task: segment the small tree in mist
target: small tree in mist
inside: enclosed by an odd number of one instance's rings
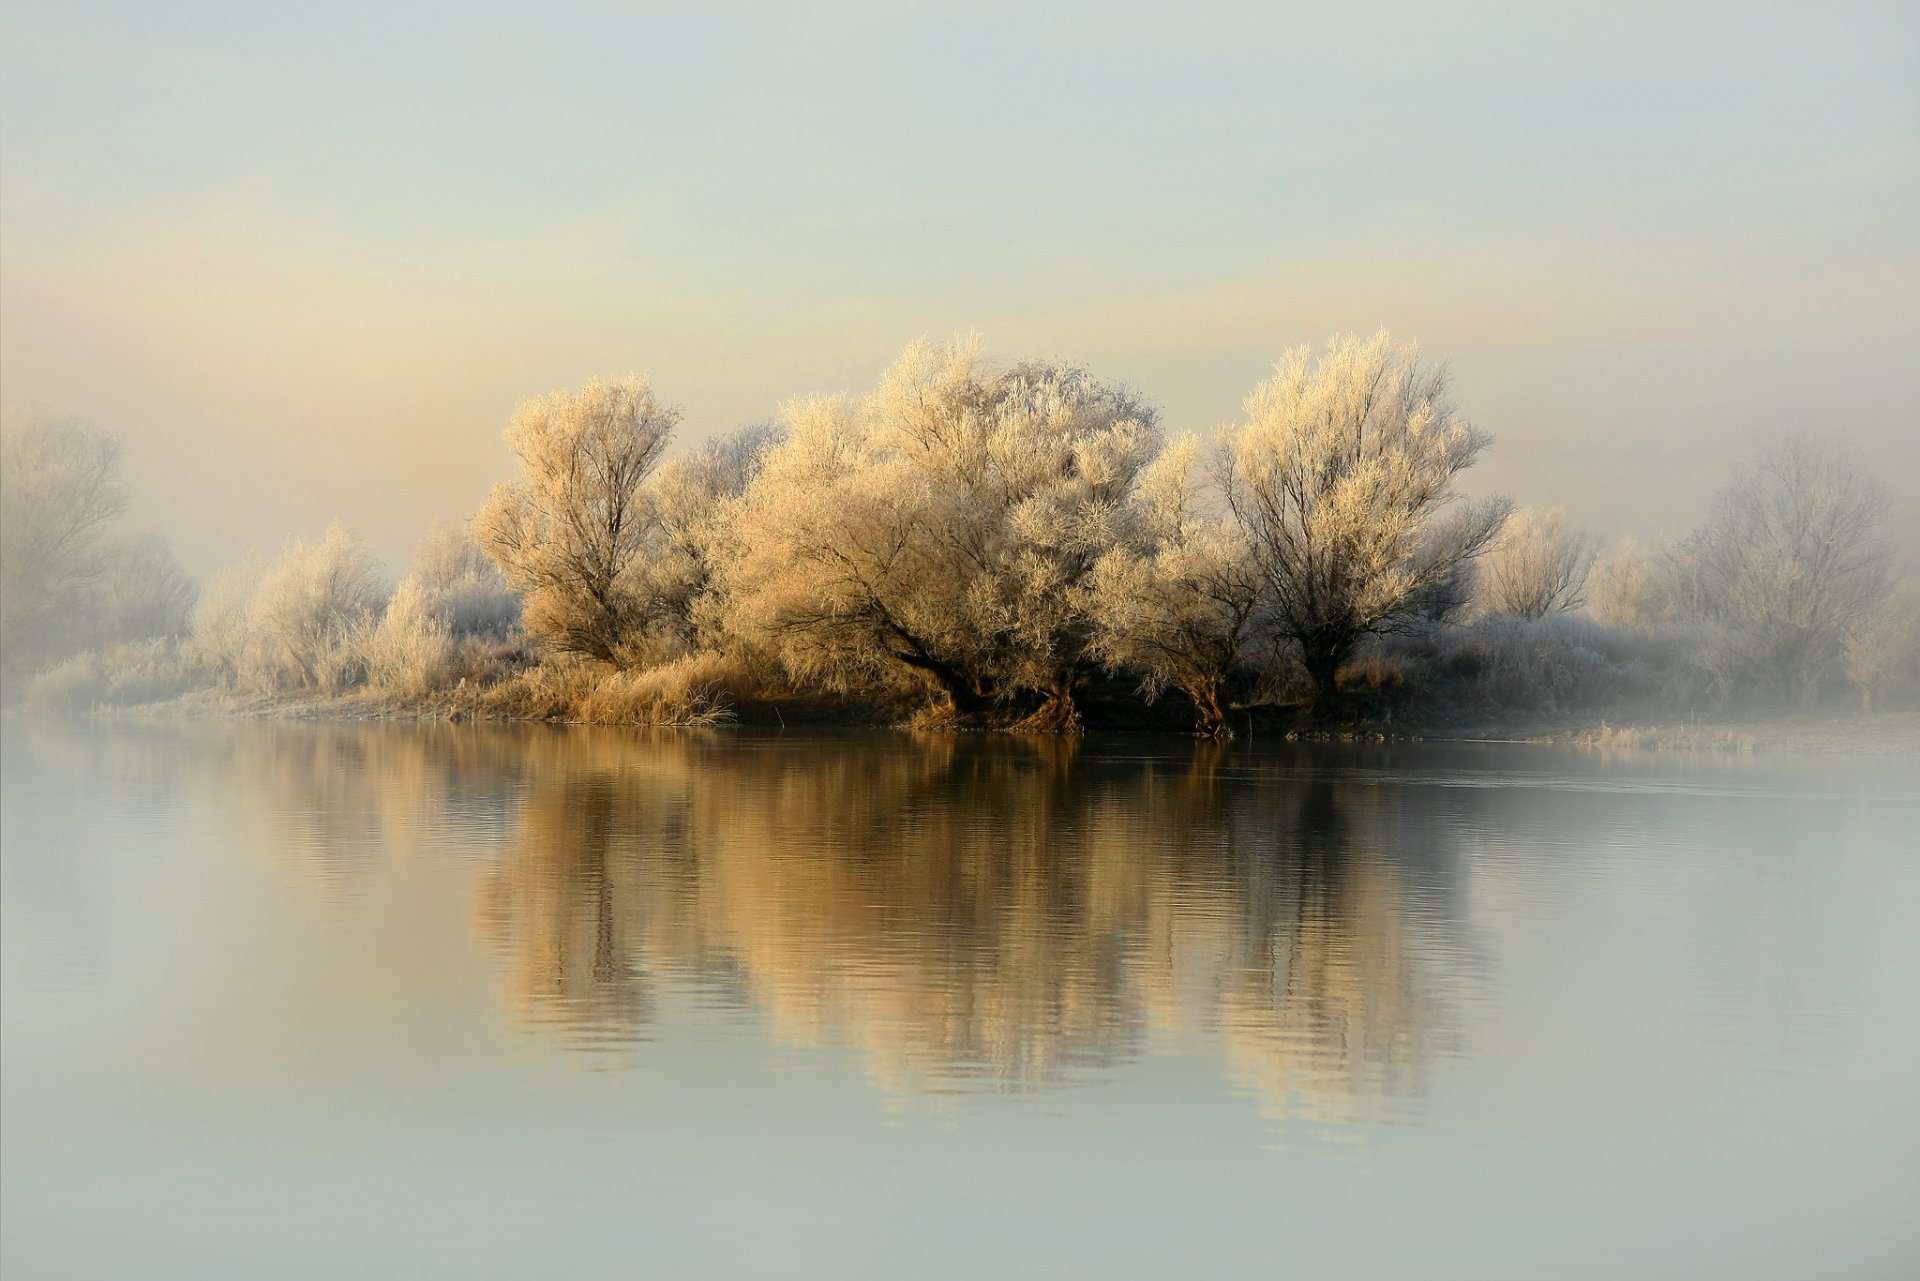
[[[265,693],[292,690],[336,691],[364,677],[366,645],[386,598],[378,567],[355,534],[335,523],[319,542],[292,541],[271,563],[254,558],[213,578],[194,612],[194,645],[205,663],[234,683]]]
[[[1241,528],[1216,504],[1210,504],[1200,479],[1200,441],[1188,435],[1172,443],[1143,473],[1130,505],[1130,539],[1102,555],[1086,585],[1084,605],[1094,627],[1093,651],[1111,666],[1137,673],[1149,698],[1171,685],[1193,701],[1203,733],[1224,732],[1230,682],[1247,671],[1260,620],[1262,581]]]
[[[418,546],[411,569],[396,588],[366,647],[369,677],[379,685],[417,695],[442,686],[454,677],[462,645],[476,641],[503,641],[517,629],[521,603],[492,562],[465,532],[436,524]]]
[[[1702,611],[1723,628],[1729,660],[1750,680],[1800,702],[1809,701],[1838,670],[1844,638],[1881,600],[1892,582],[1892,548],[1885,535],[1891,504],[1886,488],[1864,470],[1856,453],[1838,440],[1801,434],[1772,439],[1736,470],[1732,482],[1717,495],[1710,520],[1687,541]]]
[[[1591,534],[1569,525],[1563,509],[1540,510],[1528,508],[1511,513],[1479,563],[1476,590],[1486,612],[1533,619],[1578,608],[1586,602],[1587,581],[1595,559],[1596,541]]]
[[[1908,582],[1899,586],[1850,626],[1843,640],[1846,674],[1860,693],[1863,712],[1920,701],[1920,591]]]
[[[128,534],[115,528],[129,498],[120,474],[122,451],[118,438],[68,418],[36,423],[0,444],[0,650],[9,681],[80,650],[174,635],[183,629],[195,589],[162,538]]]
[[[85,594],[108,570],[107,532],[127,507],[127,491],[119,476],[121,449],[118,439],[70,420],[42,422],[6,439],[0,450],[0,658],[10,678],[33,670],[78,647],[67,634],[77,621]]]
[[[103,650],[127,643],[186,635],[199,587],[180,565],[166,540],[157,534],[126,534],[115,531],[104,542],[105,569],[81,595],[65,633],[70,648]]]
[[[1154,413],[1126,390],[1071,366],[1031,363],[996,371],[971,337],[946,347],[917,342],[890,368],[878,389],[861,400],[817,399],[788,407],[786,442],[771,452],[739,511],[739,555],[728,570],[732,622],[745,635],[764,637],[795,674],[843,685],[861,680],[923,680],[958,712],[1018,693],[1038,694],[1050,723],[1077,723],[1076,688],[1094,662],[1079,590],[1115,537],[1114,525],[1135,478],[1159,447]]]
[[[678,410],[658,403],[647,379],[635,377],[613,382],[595,381],[577,392],[559,391],[519,405],[504,435],[524,469],[521,480],[496,487],[472,525],[475,539],[524,598],[527,632],[554,650],[616,662],[626,641],[644,627],[656,608],[637,569],[656,532],[656,519],[640,488],[658,462],[680,417]]]
[[[1630,538],[1622,540],[1611,554],[1597,562],[1589,577],[1590,612],[1597,621],[1610,626],[1646,629],[1695,621],[1699,618],[1697,576],[1692,557],[1684,547],[1671,542],[1645,544]]]
[[[248,610],[248,660],[242,674],[258,687],[338,690],[363,676],[363,645],[386,599],[378,566],[355,534],[336,522],[318,543],[293,542],[263,571]]]
[[[239,685],[249,664],[252,636],[251,611],[255,594],[268,565],[257,553],[212,575],[199,594],[190,622],[193,649],[217,681]]]
[[[1456,506],[1456,481],[1490,441],[1459,416],[1448,394],[1445,367],[1423,365],[1414,346],[1397,343],[1384,330],[1369,339],[1337,338],[1316,362],[1305,347],[1290,352],[1245,402],[1246,420],[1222,432],[1217,457],[1225,498],[1244,532],[1267,591],[1274,635],[1297,646],[1321,709],[1331,704],[1338,669],[1363,637],[1420,627],[1461,594],[1462,571],[1495,537],[1510,508],[1503,498]]]

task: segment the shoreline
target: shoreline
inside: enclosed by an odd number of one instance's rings
[[[1430,718],[1322,720],[1271,707],[1237,714],[1234,741],[1253,742],[1276,737],[1289,742],[1441,742],[1573,747],[1622,751],[1706,753],[1722,755],[1920,756],[1920,710],[1871,713],[1810,713],[1770,718],[1744,716],[1679,721],[1615,712],[1603,716],[1469,715]],[[657,723],[515,716],[450,698],[403,705],[386,698],[344,695],[313,699],[242,699],[198,693],[157,703],[97,708],[79,719],[140,722],[164,720],[590,726],[605,728],[743,730],[904,730],[922,733],[982,733],[1032,737],[1063,733],[1020,729],[1017,725],[920,723],[901,711],[804,700],[791,704],[755,701],[727,716],[695,721]],[[1066,732],[1190,738],[1199,736],[1172,723],[1098,723]],[[29,715],[21,709],[9,709],[8,715]]]

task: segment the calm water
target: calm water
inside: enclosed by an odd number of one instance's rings
[[[1900,764],[1682,762],[1496,747],[1197,746],[1181,740],[672,736],[578,730],[224,725],[61,731],[9,723],[4,730],[0,1269],[9,1281],[43,1277],[1030,1277],[1887,1278],[1920,1276],[1920,773]]]

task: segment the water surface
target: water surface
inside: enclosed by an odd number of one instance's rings
[[[9,723],[0,752],[0,1269],[10,1281],[39,1277],[1028,1276],[1887,1278],[1920,1274],[1920,779],[1912,763],[1714,761],[1459,745],[1349,746],[889,735],[653,735],[580,729],[229,724],[58,730]]]

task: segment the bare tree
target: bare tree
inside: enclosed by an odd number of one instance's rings
[[[473,522],[474,536],[513,587],[524,594],[527,632],[555,649],[613,662],[656,610],[636,569],[657,534],[657,519],[641,491],[680,418],[679,410],[659,404],[647,379],[632,377],[616,382],[595,381],[577,392],[558,392],[520,405],[504,435],[523,465],[522,479],[497,487]]]
[[[1838,672],[1844,637],[1886,594],[1892,580],[1892,547],[1884,536],[1891,505],[1886,488],[1865,471],[1855,451],[1836,439],[1797,433],[1768,441],[1717,496],[1711,518],[1686,543],[1697,570],[1701,605],[1709,617],[1723,626],[1730,657],[1750,680],[1804,703]]]
[[[1487,612],[1534,619],[1575,609],[1585,603],[1587,581],[1595,559],[1596,541],[1591,534],[1569,525],[1563,508],[1540,510],[1529,508],[1512,512],[1480,562],[1477,587],[1481,603]]]
[[[1420,627],[1458,593],[1462,570],[1494,537],[1510,509],[1504,498],[1457,506],[1455,483],[1490,441],[1458,415],[1448,393],[1445,367],[1423,365],[1414,346],[1397,343],[1383,330],[1369,339],[1339,337],[1316,362],[1305,347],[1293,350],[1245,402],[1245,421],[1222,432],[1217,453],[1221,484],[1267,589],[1274,636],[1297,646],[1321,710],[1332,702],[1338,670],[1361,637]]]
[[[1195,706],[1202,733],[1225,734],[1229,683],[1248,667],[1260,620],[1262,583],[1241,528],[1203,490],[1199,480],[1200,441],[1188,435],[1172,443],[1144,472],[1132,501],[1131,538],[1101,556],[1085,588],[1085,609],[1094,626],[1094,652],[1111,666],[1137,673],[1149,699],[1170,685],[1184,693]]]

